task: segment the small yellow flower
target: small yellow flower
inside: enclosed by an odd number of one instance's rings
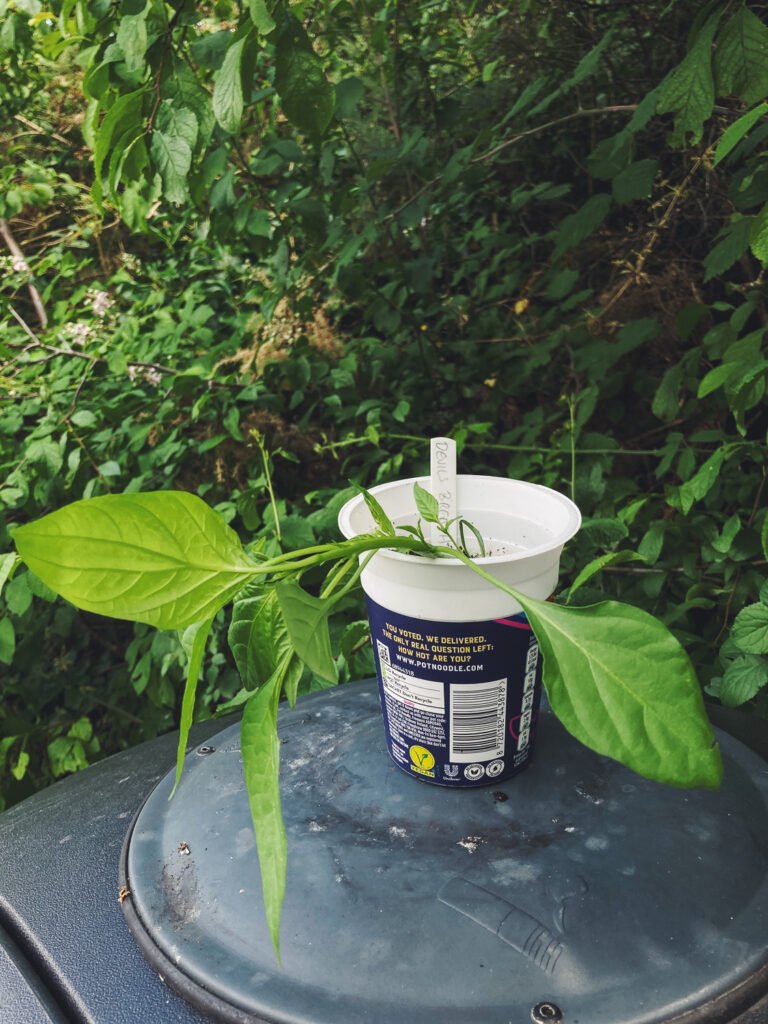
[[[529,305],[529,301],[527,298],[523,298],[516,301],[514,305],[514,313],[518,315],[522,314],[527,309]]]

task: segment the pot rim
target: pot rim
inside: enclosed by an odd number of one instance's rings
[[[507,484],[518,489],[546,492],[549,499],[558,504],[569,513],[570,520],[567,525],[544,543],[528,548],[504,554],[473,558],[473,562],[482,566],[496,566],[512,562],[517,562],[551,553],[557,557],[564,544],[578,532],[582,519],[580,511],[573,501],[561,493],[543,485],[517,479],[476,474],[460,474],[456,480],[492,481],[494,485]],[[383,548],[376,551],[376,558],[382,557],[407,564],[452,567],[460,566],[467,568],[459,558],[449,557],[427,559],[423,556]],[[339,511],[338,518],[339,529],[346,538],[362,535],[351,528],[351,514],[365,500],[363,494],[357,494],[346,502]],[[428,490],[431,482],[429,476],[418,476],[389,482],[371,487],[369,492],[376,497],[390,490],[412,486],[417,482]]]

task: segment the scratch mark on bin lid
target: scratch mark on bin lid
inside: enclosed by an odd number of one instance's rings
[[[501,940],[532,961],[545,972],[553,974],[564,946],[540,921],[501,897],[460,876],[455,876],[447,881],[438,894],[438,900],[493,933]]]

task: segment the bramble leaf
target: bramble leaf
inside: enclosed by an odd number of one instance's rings
[[[756,695],[760,689],[768,683],[768,659],[759,655],[745,654],[739,656],[729,663],[723,675],[719,695],[722,702],[725,706],[734,707],[741,705]]]
[[[718,95],[736,95],[750,105],[763,99],[768,93],[768,29],[759,18],[744,5],[739,5],[720,33],[714,57],[714,69],[717,81]]]
[[[658,114],[673,112],[675,116],[674,128],[670,136],[670,143],[674,146],[686,146],[686,137],[689,131],[692,135],[690,142],[694,144],[700,140],[703,132],[703,123],[710,115],[714,106],[715,90],[711,64],[712,41],[722,12],[718,12],[707,20],[686,56],[663,83],[657,109]]]
[[[734,620],[731,632],[731,638],[738,648],[745,653],[756,654],[768,654],[768,607],[761,601],[747,606],[740,611]]]

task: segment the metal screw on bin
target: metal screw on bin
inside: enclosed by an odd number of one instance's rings
[[[533,1006],[531,1013],[531,1020],[536,1024],[558,1024],[563,1021],[563,1014],[559,1007],[552,1003],[548,1002],[540,1002]]]
[[[215,752],[215,747],[207,745],[204,745],[197,749],[197,755],[207,755]]]

